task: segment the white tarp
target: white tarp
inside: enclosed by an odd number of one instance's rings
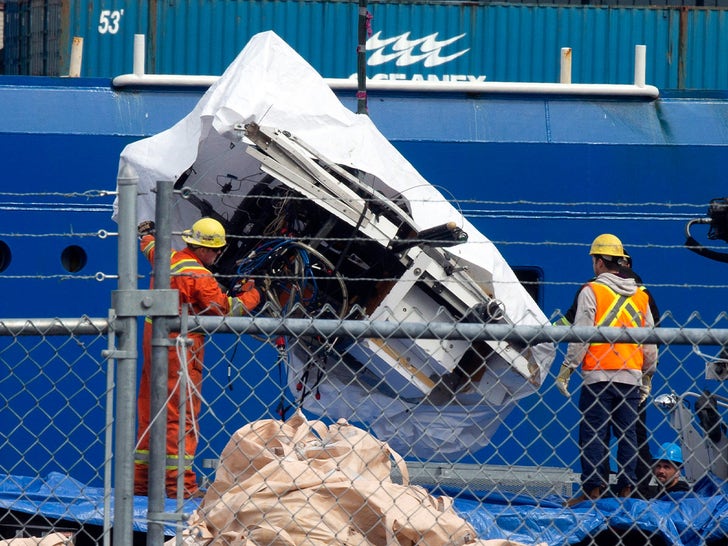
[[[158,180],[176,180],[194,164],[197,188],[220,193],[220,173],[244,173],[239,178],[259,172],[259,162],[244,152],[246,143],[234,126],[251,122],[288,131],[332,162],[366,172],[377,178],[383,193],[402,196],[408,201],[414,220],[422,229],[454,221],[470,236],[467,242],[447,249],[457,262],[467,266],[472,274],[491,287],[493,296],[506,304],[506,313],[512,323],[522,325],[548,324],[548,320],[516,278],[514,273],[494,245],[459,213],[379,132],[368,116],[356,114],[345,108],[317,72],[273,32],[264,32],[255,36],[187,116],[167,131],[128,145],[121,154],[120,171],[130,165],[139,177],[139,220],[154,219],[154,188]],[[511,409],[515,400],[533,393],[537,389],[529,384],[498,405],[480,404],[471,398],[444,407],[416,406],[399,399],[377,400],[385,395],[339,384],[335,380],[322,384],[322,393],[328,389],[351,391],[337,398],[340,402],[321,407],[311,396],[308,408],[332,417],[369,423],[376,434],[401,452],[429,456],[445,455],[483,446]],[[173,230],[180,232],[201,216],[197,209],[181,200],[173,211]],[[531,354],[543,379],[553,359],[554,349],[550,343],[532,347]],[[209,199],[215,207],[225,207],[229,195],[216,201],[214,196]],[[351,407],[351,400],[361,400],[355,411]]]

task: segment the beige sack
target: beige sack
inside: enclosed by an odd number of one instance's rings
[[[60,546],[73,545],[74,543],[73,536],[71,533],[55,532],[41,537],[25,537],[0,540],[0,546]]]
[[[378,546],[411,545],[434,546],[472,544],[504,546],[509,542],[478,541],[474,529],[453,510],[451,498],[431,496],[424,488],[407,485],[408,475],[403,459],[385,443],[342,420],[329,427],[319,421],[309,421],[298,411],[288,421],[264,420],[251,423],[237,431],[223,451],[216,477],[197,511],[192,515],[184,532],[184,542],[189,545],[294,546],[319,546],[337,544],[352,546]],[[392,458],[400,466],[404,484],[394,484],[390,478]]]

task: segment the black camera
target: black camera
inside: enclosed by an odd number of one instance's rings
[[[723,263],[728,263],[728,253],[714,250],[707,248],[697,241],[690,233],[691,226],[695,224],[709,224],[708,238],[711,240],[719,239],[728,242],[728,197],[722,198],[715,198],[710,201],[708,209],[708,217],[690,220],[687,224],[685,229],[686,239],[685,246],[693,252],[704,257]]]
[[[728,198],[713,198],[709,204],[708,215],[710,219],[710,226],[708,234],[708,238],[712,240],[720,239],[728,243]]]

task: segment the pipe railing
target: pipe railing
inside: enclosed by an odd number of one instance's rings
[[[482,94],[521,94],[583,96],[635,97],[655,100],[660,95],[657,87],[645,84],[646,59],[646,46],[638,44],[635,48],[635,76],[633,84],[579,84],[571,83],[571,48],[563,48],[560,83],[519,82],[457,82],[390,80],[366,80],[367,89],[375,91],[413,92],[456,92]],[[145,54],[144,35],[135,35],[134,46],[133,73],[116,76],[112,81],[114,87],[209,87],[218,80],[220,76],[199,75],[146,74],[144,60]],[[323,78],[332,90],[356,91],[358,87],[357,79],[335,78]],[[568,50],[568,60],[565,60],[566,54],[564,50]]]

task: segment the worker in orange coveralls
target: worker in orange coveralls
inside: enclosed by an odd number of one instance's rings
[[[234,297],[225,295],[207,267],[213,264],[226,245],[225,229],[217,220],[203,217],[181,235],[187,246],[184,250],[172,251],[170,287],[179,291],[180,305],[188,305],[190,314],[240,316],[253,310],[260,302],[260,294],[251,280],[245,283],[240,294]],[[192,465],[198,443],[197,422],[201,407],[200,396],[203,370],[204,336],[200,333],[188,333],[190,344],[186,348],[188,382],[185,425],[184,480],[184,498],[202,496]],[[135,482],[134,491],[136,495],[148,495],[149,429],[151,422],[151,400],[152,328],[151,319],[147,318],[145,322],[143,345],[144,360],[138,400],[138,419],[137,448],[135,454]],[[180,360],[177,347],[173,344],[169,350],[166,451],[166,492],[168,497],[177,497],[179,427],[180,423]],[[140,249],[150,262],[154,264],[155,242],[153,222],[147,221],[140,224],[138,230],[141,237]],[[179,334],[171,333],[170,338],[174,340]]]

